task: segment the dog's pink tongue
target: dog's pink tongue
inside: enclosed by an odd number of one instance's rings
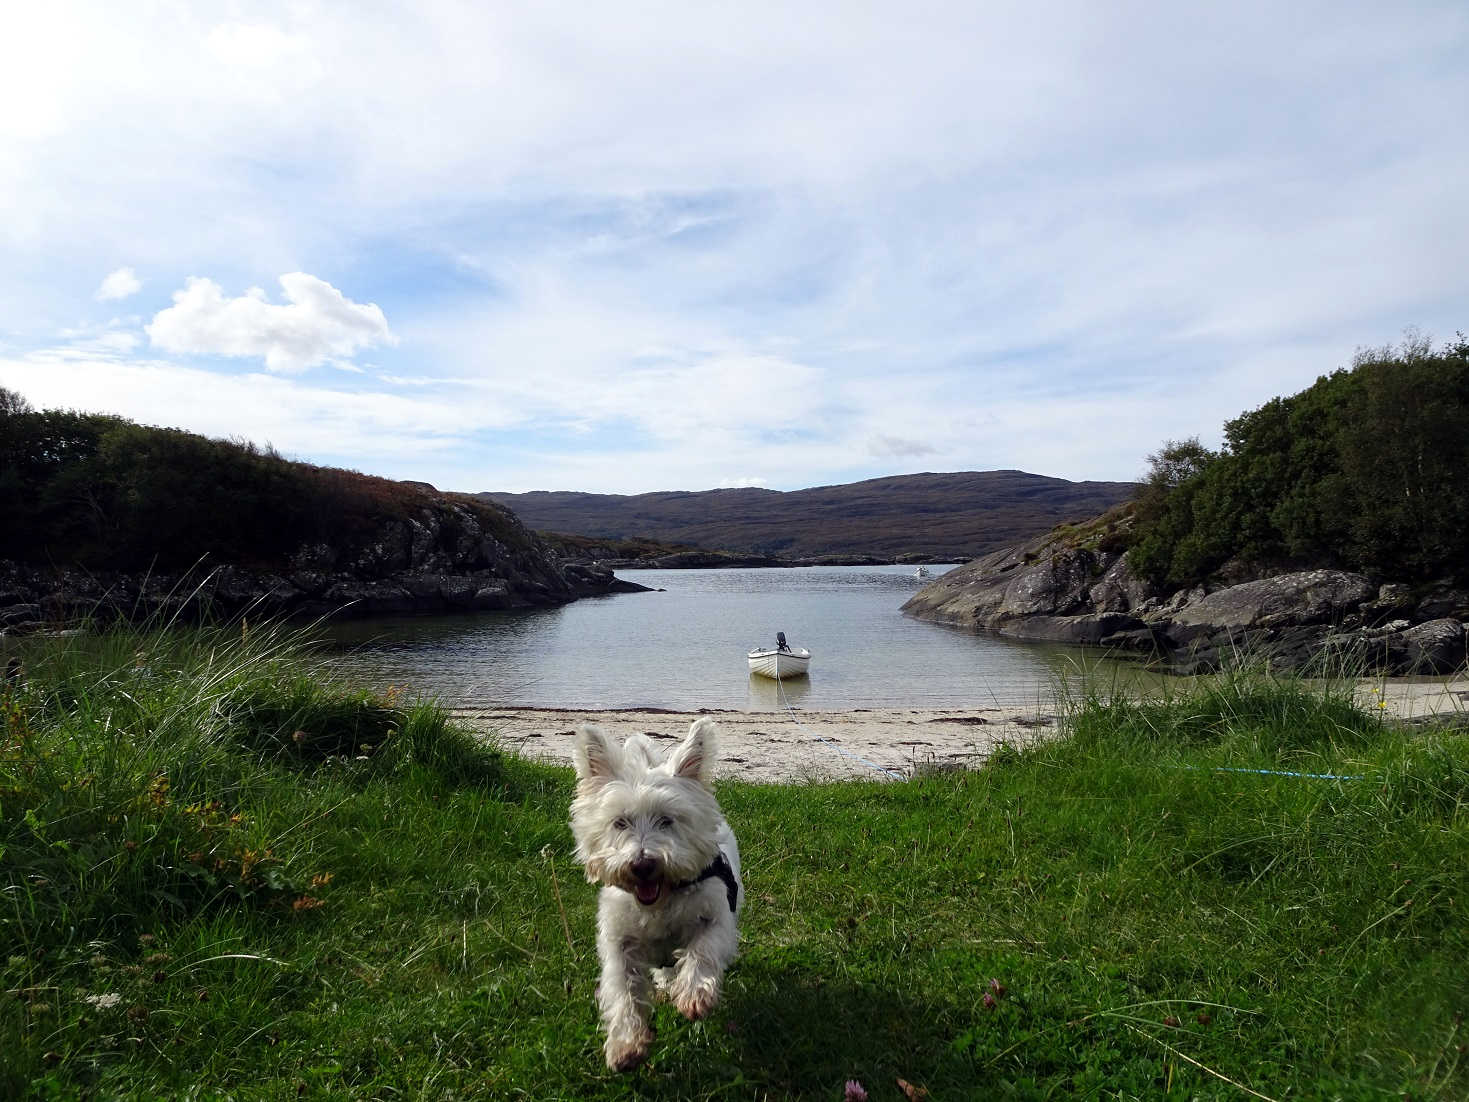
[[[661,881],[654,880],[636,882],[634,894],[638,901],[644,905],[650,905],[657,902],[661,894],[662,887]]]

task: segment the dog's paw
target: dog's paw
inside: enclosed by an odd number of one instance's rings
[[[650,1044],[648,1039],[638,1039],[630,1040],[609,1038],[603,1047],[607,1065],[613,1072],[624,1073],[634,1070],[645,1062],[649,1054]]]
[[[668,995],[678,1012],[689,1020],[698,1020],[707,1016],[718,1002],[721,976],[719,972],[704,966],[701,960],[687,954],[680,962],[669,988]]]
[[[712,1012],[718,1001],[718,987],[708,981],[687,987],[677,984],[671,993],[676,1010],[688,1020],[700,1020]]]

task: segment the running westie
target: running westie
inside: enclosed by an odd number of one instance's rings
[[[633,735],[622,746],[595,727],[579,728],[573,755],[579,783],[570,813],[577,854],[589,881],[601,884],[598,913],[598,948],[602,971],[597,996],[607,1037],[603,1050],[609,1067],[620,1072],[635,1068],[646,1059],[653,1036],[650,1020],[654,984],[687,1019],[703,1019],[717,1003],[722,975],[737,951],[736,919],[743,902],[738,847],[712,792],[712,773],[717,728],[711,719],[700,718],[664,761],[645,735]]]

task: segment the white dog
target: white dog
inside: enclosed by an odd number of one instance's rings
[[[600,884],[598,942],[601,971],[598,1000],[607,1037],[603,1050],[609,1067],[620,1072],[635,1068],[646,1059],[653,1036],[650,1021],[654,983],[689,1020],[704,1018],[717,1003],[722,976],[737,951],[737,917],[743,903],[738,847],[710,786],[717,730],[711,719],[695,720],[686,738],[663,761],[645,735],[633,735],[622,746],[595,727],[579,728],[573,755],[579,782],[570,813],[577,854],[589,881]]]

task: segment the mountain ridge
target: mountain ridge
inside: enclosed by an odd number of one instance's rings
[[[1133,496],[1137,484],[1125,482],[1073,481],[1011,469],[993,471],[927,472],[785,491],[753,487],[658,491],[633,495],[601,494],[578,491],[484,492],[472,495],[511,508],[531,529],[607,539],[646,538],[739,552],[789,558],[863,554],[896,559],[944,561],[967,560],[1066,523],[1090,518]]]

